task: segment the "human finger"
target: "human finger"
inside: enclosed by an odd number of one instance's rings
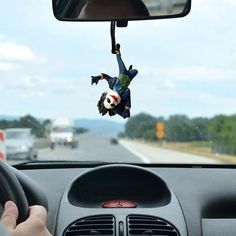
[[[29,220],[33,221],[38,222],[44,225],[46,224],[47,216],[47,212],[45,208],[41,206],[37,205],[36,205],[29,207],[29,215],[28,220]]]
[[[15,203],[11,201],[7,201],[5,204],[4,209],[4,211],[1,218],[1,222],[5,227],[6,229],[11,230],[15,229],[17,220],[19,214],[18,209]]]

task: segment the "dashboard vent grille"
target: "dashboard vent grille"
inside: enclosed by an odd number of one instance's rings
[[[68,226],[64,233],[64,236],[78,236],[97,235],[99,236],[104,235],[102,236],[108,235],[115,236],[115,220],[113,216],[109,215],[104,215],[100,216],[92,216],[80,219]]]
[[[151,216],[139,215],[131,215],[127,217],[128,231],[128,235],[131,236],[153,235],[158,236],[180,236],[180,235],[175,227],[166,221],[162,219],[155,217]]]

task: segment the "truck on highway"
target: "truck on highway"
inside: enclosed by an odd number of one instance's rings
[[[66,118],[57,118],[52,122],[50,136],[50,141],[51,141],[50,145],[51,149],[54,149],[56,145],[61,145],[68,146],[72,148],[74,148],[78,147],[78,139],[74,125],[74,121],[72,119]]]

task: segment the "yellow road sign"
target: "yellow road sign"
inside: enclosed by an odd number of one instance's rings
[[[162,122],[158,122],[156,125],[156,135],[157,139],[163,139],[165,136],[165,124]]]
[[[165,124],[162,122],[158,122],[156,125],[156,129],[159,130],[164,130],[165,128]]]
[[[157,131],[156,133],[156,137],[159,139],[163,139],[165,136],[165,132],[163,131]]]

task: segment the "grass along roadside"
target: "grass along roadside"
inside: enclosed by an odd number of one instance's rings
[[[37,138],[36,141],[35,145],[37,149],[39,149],[48,148],[50,145],[50,140],[46,138]]]
[[[214,159],[220,160],[228,164],[236,164],[236,156],[223,154],[215,153],[212,152],[211,145],[212,145],[211,142],[185,142],[179,142],[175,143],[169,142],[164,142],[161,144],[158,142],[153,142],[141,141],[136,140],[134,141],[145,143],[149,145],[161,148],[182,152],[194,154],[207,157]]]

